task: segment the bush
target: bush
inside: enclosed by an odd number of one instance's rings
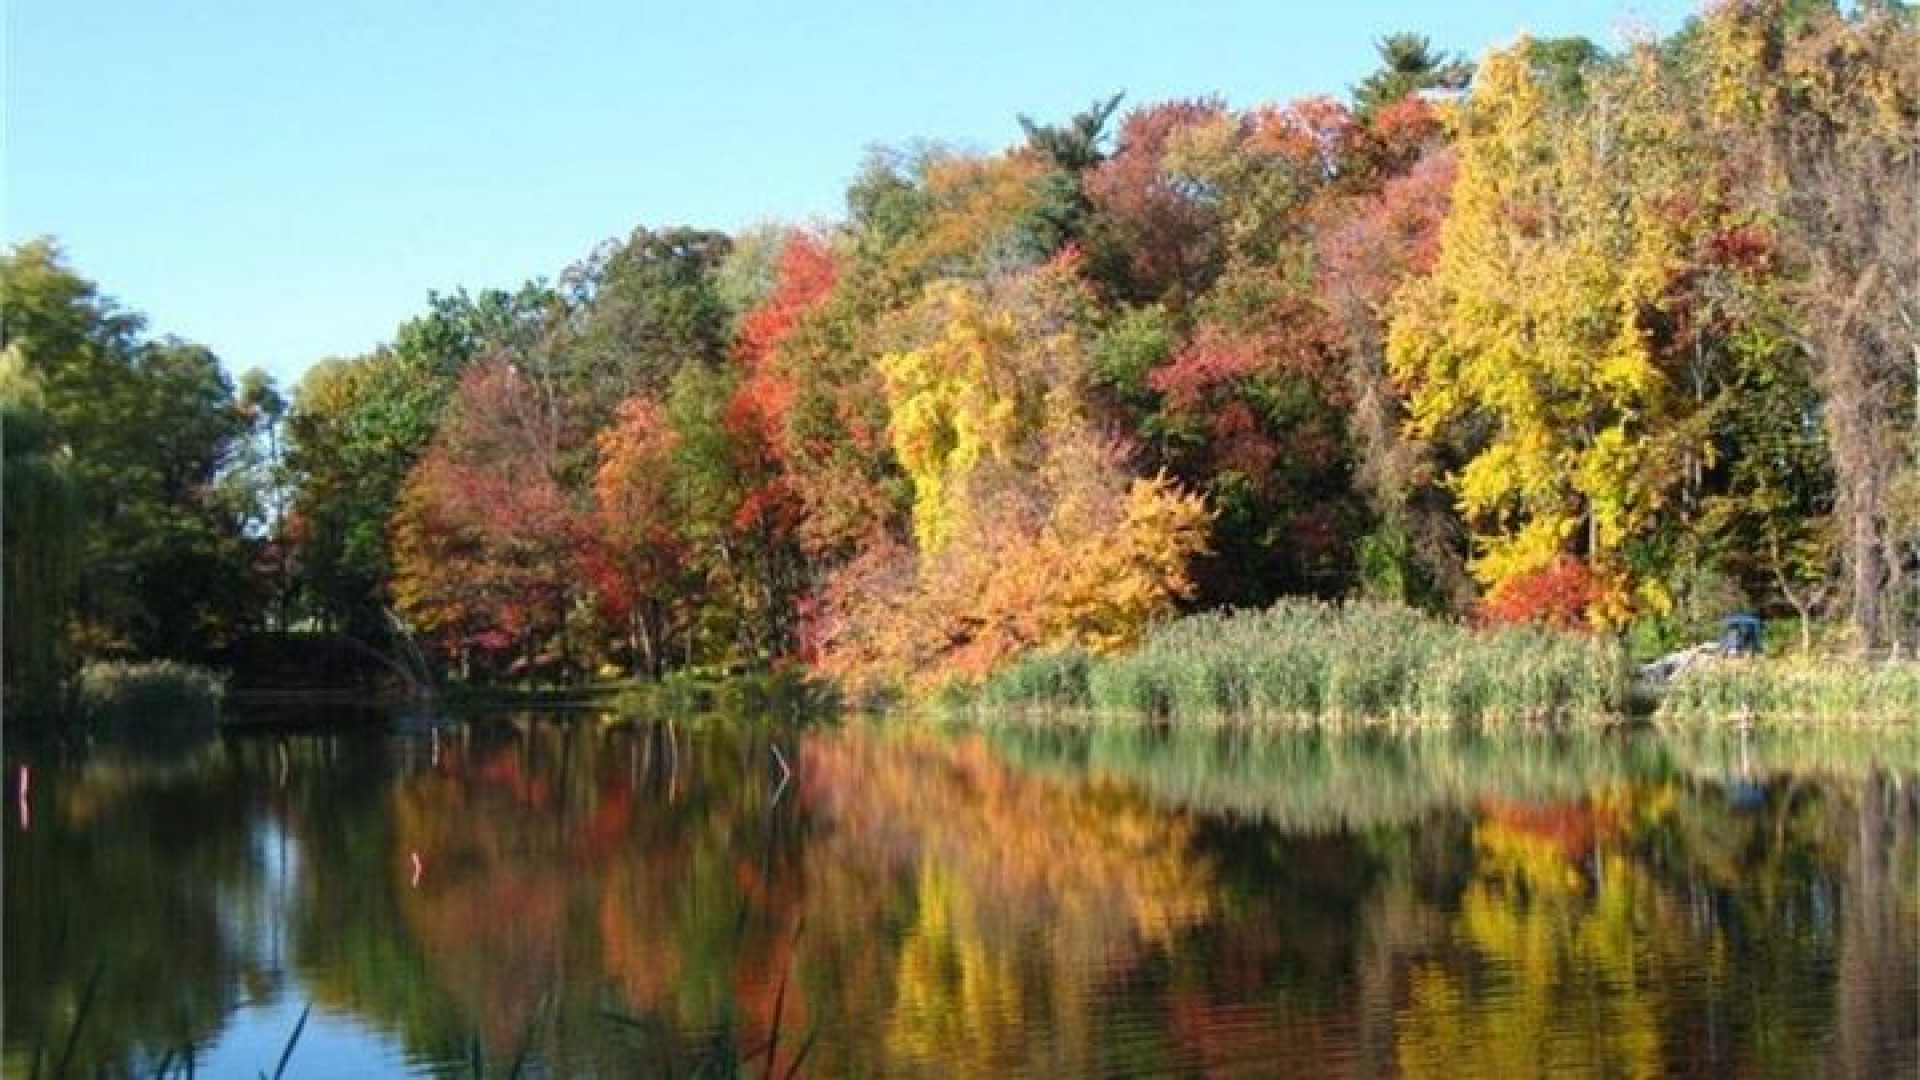
[[[89,722],[132,728],[173,728],[217,724],[225,689],[225,678],[208,669],[172,661],[124,662],[112,661],[89,663],[79,673],[75,701],[80,716]]]
[[[838,706],[831,687],[808,680],[798,670],[786,669],[713,677],[683,668],[669,673],[656,682],[638,682],[623,687],[611,700],[611,712],[620,718],[706,717],[753,722],[782,721],[829,714]]]
[[[1601,590],[1591,570],[1579,559],[1563,557],[1551,566],[1502,581],[1482,600],[1480,613],[1490,622],[1504,624],[1542,624],[1572,630],[1585,624],[1589,611],[1601,597]]]
[[[1091,666],[1088,672],[1089,699],[1094,710],[1102,712],[1126,714],[1149,718],[1161,717],[1169,712],[1171,701],[1164,672],[1156,671],[1154,658],[1135,655],[1105,659]]]

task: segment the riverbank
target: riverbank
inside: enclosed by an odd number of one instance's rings
[[[1598,729],[1635,721],[1662,727],[1913,730],[1920,715],[1920,663],[1841,659],[1716,659],[1696,664],[1662,684],[1637,677],[1623,646],[1613,638],[1528,627],[1476,627],[1394,606],[1287,601],[1267,610],[1197,614],[1161,625],[1132,651],[1104,657],[1073,651],[1030,654],[979,685],[951,685],[931,704],[952,718],[1045,726],[1173,724],[1201,727],[1403,731],[1525,728]],[[751,673],[682,670],[657,681],[623,679],[561,685],[452,685],[426,697],[393,697],[369,688],[225,690],[226,677],[205,669],[162,663],[90,667],[75,717],[91,728],[336,728],[351,714],[354,726],[531,710],[590,713],[615,722],[714,715],[746,720],[817,718],[842,711],[836,688],[791,668]]]
[[[222,732],[327,733],[433,727],[465,719],[527,713],[568,715],[605,724],[715,717],[728,720],[795,722],[837,712],[839,702],[831,687],[790,668],[749,672],[676,671],[659,680],[624,678],[565,684],[451,684],[422,694],[391,685],[269,687],[256,679],[238,680],[228,671],[171,661],[90,664],[77,677],[62,711],[29,717],[8,717],[8,736],[36,740],[106,736],[203,738]]]

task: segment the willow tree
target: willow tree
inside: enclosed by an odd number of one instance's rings
[[[0,551],[4,551],[4,626],[3,630],[6,714],[34,715],[56,707],[66,664],[64,635],[77,573],[81,517],[68,454],[55,440],[38,381],[27,372],[18,351],[10,348],[0,356],[0,442],[4,442],[4,462],[0,466],[0,488],[4,493],[4,507],[0,509]]]
[[[13,348],[21,371],[30,372],[39,386],[47,424],[72,455],[68,464],[84,527],[79,530],[73,616],[75,639],[94,651],[189,657],[247,630],[260,606],[241,518],[220,488],[221,473],[249,428],[236,407],[231,380],[210,350],[175,339],[147,337],[143,318],[123,310],[70,267],[55,244],[36,239],[0,254],[0,343]]]

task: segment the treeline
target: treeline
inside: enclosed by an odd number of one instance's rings
[[[1237,110],[1215,100],[1096,105],[1059,123],[1022,119],[1023,142],[991,156],[932,146],[873,154],[848,188],[846,220],[822,227],[636,230],[559,274],[514,290],[439,296],[379,351],[314,367],[281,426],[291,502],[259,547],[285,555],[274,598],[284,618],[379,642],[416,638],[470,680],[799,661],[856,687],[975,680],[1038,648],[1120,649],[1169,612],[1359,593],[1477,617],[1587,625],[1664,642],[1735,606],[1842,618],[1860,649],[1913,640],[1920,617],[1920,330],[1920,28],[1900,5],[1758,0],[1716,5],[1675,35],[1606,54],[1585,40],[1521,40],[1470,67],[1405,34],[1381,42],[1381,66],[1349,95]],[[51,380],[66,361],[39,345],[25,366]]]

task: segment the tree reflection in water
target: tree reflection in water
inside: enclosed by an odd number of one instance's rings
[[[73,1055],[84,1071],[149,1072],[169,1052],[238,1038],[251,1002],[300,1001],[386,1045],[392,1068],[503,1069],[516,1058],[571,1076],[723,1063],[778,1075],[1081,1075],[1680,1074],[1875,1075],[1914,1061],[1920,805],[1909,755],[1884,743],[1729,744],[1707,739],[1341,739],[1131,731],[941,733],[900,725],[851,724],[802,732],[726,723],[620,728],[531,715],[415,739],[235,738],[164,757],[70,750],[9,758],[6,776],[33,765],[32,827],[16,813],[6,832],[6,1072],[25,1076],[35,1047],[64,1040],[93,967],[102,974]]]

